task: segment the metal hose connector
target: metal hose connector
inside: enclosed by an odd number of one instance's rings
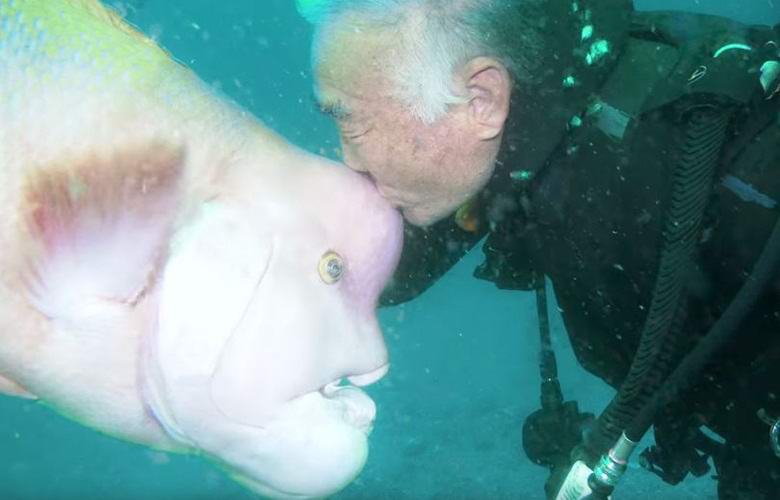
[[[615,445],[610,450],[607,454],[602,457],[599,463],[593,471],[594,479],[604,486],[614,488],[627,469],[629,458],[638,444],[630,439],[623,433]]]

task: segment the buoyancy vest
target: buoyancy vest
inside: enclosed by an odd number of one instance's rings
[[[525,175],[509,153],[502,157],[503,168],[485,194],[494,227],[485,245],[486,261],[476,274],[504,288],[527,288],[535,271],[551,277],[566,326],[579,361],[585,368],[618,387],[631,363],[650,301],[660,251],[662,225],[668,200],[670,168],[675,163],[685,109],[700,102],[735,109],[723,151],[714,199],[709,207],[697,261],[690,267],[687,340],[692,346],[729,302],[749,270],[776,218],[775,201],[780,194],[780,182],[775,170],[780,163],[777,84],[770,71],[777,58],[777,31],[764,27],[750,27],[717,17],[665,12],[636,14],[625,46],[611,74],[583,111],[571,117],[566,135],[540,171]],[[772,406],[770,395],[779,392],[780,374],[756,376],[755,359],[768,356],[780,367],[780,345],[769,332],[777,330],[777,295],[770,289],[759,313],[746,328],[757,333],[737,345],[728,360],[719,360],[709,378],[718,387],[697,387],[690,410],[705,413],[713,426],[734,439],[749,440],[760,438],[740,432],[737,423],[760,405]],[[735,413],[723,412],[724,403],[748,403]],[[759,384],[749,393],[735,389],[744,383]],[[509,142],[506,150],[518,149]]]

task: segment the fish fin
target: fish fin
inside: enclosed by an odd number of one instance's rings
[[[93,315],[95,303],[115,302],[133,304],[149,286],[164,256],[178,210],[184,154],[181,148],[162,143],[149,143],[112,151],[93,151],[33,169],[26,179],[21,210],[26,245],[23,249],[22,279],[29,299],[38,310],[49,318],[78,321]]]
[[[18,397],[26,399],[34,400],[38,399],[36,396],[28,392],[15,382],[1,375],[0,376],[0,394],[4,394],[9,396]]]

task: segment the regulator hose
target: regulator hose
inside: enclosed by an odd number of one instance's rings
[[[700,373],[713,354],[722,348],[738,330],[738,327],[759,299],[771,280],[775,279],[780,261],[780,219],[779,217],[750,275],[726,310],[707,334],[676,368],[652,399],[626,428],[626,435],[633,441],[639,441],[652,424],[655,416],[661,408],[672,401],[696,382]]]
[[[618,392],[597,420],[595,431],[587,439],[587,448],[598,456],[605,453],[656,394],[671,372],[675,362],[681,358],[679,338],[686,316],[687,305],[684,299],[685,272],[693,257],[705,212],[713,187],[715,175],[733,108],[708,104],[693,106],[680,114],[685,123],[678,158],[672,173],[671,198],[664,225],[661,256],[650,308],[644,324],[637,350],[627,375]]]

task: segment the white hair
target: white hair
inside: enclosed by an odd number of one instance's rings
[[[450,105],[464,102],[465,95],[458,95],[453,86],[453,74],[459,67],[475,57],[483,55],[500,59],[516,80],[522,80],[531,73],[531,66],[539,64],[538,57],[540,33],[529,18],[544,0],[331,0],[320,3],[322,14],[315,23],[317,27],[313,55],[316,64],[325,41],[334,31],[347,29],[383,31],[391,37],[399,53],[398,61],[386,61],[386,72],[394,87],[394,95],[408,106],[413,115],[427,123],[433,123],[445,113]],[[514,31],[513,40],[504,39]]]

